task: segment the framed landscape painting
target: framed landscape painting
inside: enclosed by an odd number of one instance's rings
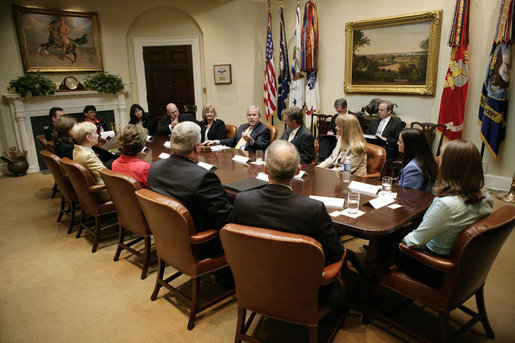
[[[428,95],[433,96],[435,92],[440,40],[442,10],[431,11],[385,18],[352,22],[346,23],[346,59],[344,89],[346,93],[388,93]]]
[[[26,71],[58,72],[75,71],[103,71],[103,66],[98,17],[96,13],[92,12],[85,13],[13,6],[14,14],[24,69]]]

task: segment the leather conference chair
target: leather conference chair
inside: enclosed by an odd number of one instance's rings
[[[380,284],[402,295],[434,308],[439,313],[440,331],[440,342],[454,341],[454,337],[481,321],[487,336],[493,339],[494,333],[490,326],[486,312],[483,290],[487,276],[492,265],[503,244],[513,229],[515,222],[515,206],[505,206],[475,223],[462,232],[458,238],[453,249],[448,258],[437,257],[420,250],[407,248],[403,243],[399,245],[400,252],[408,255],[433,269],[440,271],[444,275],[438,286],[434,288],[420,281],[394,265],[389,273],[385,274],[380,280]],[[473,318],[468,322],[449,339],[448,334],[448,328],[449,312],[458,308]],[[371,311],[369,314],[408,333],[412,336],[422,341],[427,340],[386,316]],[[474,295],[478,311],[477,313],[462,304]]]
[[[319,148],[320,148],[320,144],[318,140],[314,140],[314,153],[313,158],[311,164],[314,165],[315,165],[317,160]]]
[[[118,260],[122,250],[124,249],[137,256],[143,259],[143,263],[141,279],[145,279],[147,275],[150,258],[151,246],[151,234],[134,192],[142,188],[140,184],[131,176],[113,171],[108,169],[100,170],[100,174],[110,195],[117,213],[119,229],[119,240],[115,254],[114,261]],[[138,236],[130,242],[125,243],[125,236],[127,229]],[[143,254],[131,247],[144,239],[144,251]]]
[[[200,276],[219,270],[228,266],[224,256],[203,259],[199,259],[198,245],[212,240],[218,237],[218,231],[213,229],[197,233],[193,220],[188,210],[181,204],[175,200],[147,189],[136,190],[136,196],[149,226],[154,236],[159,265],[159,269],[151,299],[153,301],[157,298],[160,288],[164,286],[176,296],[191,306],[187,330],[192,330],[195,324],[196,314],[234,294],[234,290],[228,290],[223,294],[203,304],[199,304]],[[183,274],[192,277],[192,294],[191,299],[178,289],[170,285],[171,281]],[[179,270],[164,280],[164,271],[167,264]]]
[[[50,142],[45,139],[45,135],[41,134],[42,135],[37,135],[36,138],[40,144],[42,150],[46,150],[52,153],[53,153],[54,149],[54,145],[52,140]],[[55,182],[52,188],[52,193],[51,198],[53,199],[58,191],[59,191],[58,187],[56,183]]]
[[[237,127],[233,125],[227,124],[225,124],[226,132],[226,138],[230,138],[234,137],[234,136],[237,132]]]
[[[318,303],[319,287],[337,280],[345,261],[346,251],[340,261],[324,267],[324,253],[320,243],[307,236],[266,229],[233,224],[227,224],[219,233],[225,253],[235,279],[238,314],[235,342],[260,342],[251,336],[247,335],[247,331],[257,313],[269,317],[295,324],[309,327],[310,343],[317,342],[319,320],[329,313],[329,307]],[[338,317],[338,321],[330,336],[329,342],[334,338],[343,316]],[[247,322],[246,317],[247,309],[252,312]]]
[[[276,140],[278,136],[278,128],[272,125],[268,124],[265,125],[269,128],[271,134],[270,135],[270,144]]]
[[[71,219],[67,234],[72,232],[75,221],[75,217],[79,202],[77,195],[68,177],[66,176],[62,167],[60,158],[56,155],[47,150],[43,150],[39,152],[52,174],[56,184],[60,191],[61,195],[61,202],[60,211],[57,219],[57,223],[61,221],[63,214],[69,215]],[[69,207],[68,210],[64,208],[67,203]]]
[[[97,251],[101,231],[107,230],[118,223],[102,226],[102,221],[108,217],[116,214],[115,208],[112,201],[103,201],[100,196],[100,192],[106,190],[105,185],[101,184],[96,185],[88,169],[82,165],[65,157],[61,160],[64,171],[69,178],[78,197],[80,203],[82,216],[79,229],[75,238],[80,238],[83,228],[92,232],[94,236],[92,249],[92,253]],[[86,213],[94,217],[95,222],[94,226],[88,226],[85,221],[86,217]]]
[[[386,152],[384,148],[373,144],[367,143],[367,174],[361,177],[368,178],[380,178],[383,169],[385,164],[386,158]]]

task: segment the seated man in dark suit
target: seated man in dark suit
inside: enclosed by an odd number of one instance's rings
[[[60,116],[64,115],[64,112],[62,108],[56,107],[52,107],[49,111],[49,117],[51,121],[49,126],[44,128],[44,132],[45,138],[48,141],[52,140],[55,127],[55,123]]]
[[[371,122],[367,132],[368,134],[376,136],[377,139],[370,140],[366,139],[371,143],[381,146],[386,149],[387,156],[387,160],[390,161],[396,158],[398,154],[398,148],[397,143],[399,138],[399,134],[406,125],[402,120],[391,116],[394,105],[391,101],[382,101],[379,105],[379,109],[378,111],[379,117]]]
[[[197,159],[200,152],[201,132],[200,128],[197,124],[188,121],[175,125],[170,138],[172,154],[169,158],[154,162],[150,168],[148,176],[148,188],[159,193],[175,199],[184,205],[190,212],[198,232],[213,229],[219,230],[232,220],[233,208],[226,197],[225,191],[217,175],[197,165]],[[219,241],[211,241],[202,245],[200,251],[201,257],[214,257],[223,253],[221,246]]]
[[[161,135],[170,135],[174,127],[179,123],[186,121],[190,121],[194,122],[198,124],[193,115],[189,113],[179,113],[177,106],[173,103],[169,103],[166,107],[166,114],[161,118],[158,126],[155,133]]]
[[[331,123],[332,130],[328,131],[325,136],[319,137],[319,149],[317,159],[317,164],[318,164],[327,159],[331,154],[336,146],[338,137],[336,135],[337,130],[336,127],[336,119],[340,114],[344,114],[348,113],[355,114],[348,111],[348,107],[347,102],[345,98],[340,98],[335,100],[334,106],[336,113],[332,116]]]
[[[250,106],[247,112],[247,117],[248,123],[240,125],[236,134],[236,135],[230,138],[219,140],[209,140],[204,142],[203,145],[217,145],[222,144],[237,149],[252,152],[259,150],[266,150],[266,149],[270,143],[270,131],[267,126],[260,122],[261,114],[259,107],[255,106]]]
[[[304,164],[309,164],[312,162],[314,153],[314,139],[311,131],[307,129],[303,122],[304,115],[301,109],[297,107],[290,107],[283,112],[283,120],[288,127],[281,138],[282,139],[292,143],[298,150],[300,154],[300,162]]]
[[[320,242],[324,251],[326,264],[331,264],[341,259],[344,249],[333,226],[332,221],[323,203],[309,198],[301,194],[293,193],[291,186],[293,177],[300,172],[299,154],[294,145],[283,140],[277,140],[271,144],[266,152],[265,161],[265,171],[269,176],[270,184],[261,189],[248,191],[240,193],[236,196],[234,204],[234,223],[251,226],[260,227],[309,236]],[[340,306],[342,298],[342,290],[338,281],[320,288],[320,301],[336,308]]]

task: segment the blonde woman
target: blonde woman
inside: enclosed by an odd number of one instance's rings
[[[103,184],[103,181],[99,173],[100,170],[106,168],[102,162],[91,148],[97,145],[99,136],[98,134],[96,125],[90,122],[82,122],[75,125],[73,130],[73,134],[77,144],[75,144],[73,154],[73,161],[81,164],[89,170],[96,184]],[[101,191],[101,197],[104,201],[109,199],[109,195],[107,191]]]
[[[218,140],[226,138],[226,130],[224,121],[217,119],[217,115],[216,110],[212,104],[206,104],[203,108],[202,114],[203,122],[200,124],[203,130],[203,134],[202,141],[213,140]]]
[[[367,147],[366,142],[363,136],[363,132],[358,120],[354,115],[348,114],[340,114],[336,119],[337,134],[339,137],[335,148],[332,153],[328,158],[317,166],[339,171],[343,169],[343,165],[346,157],[349,156],[351,163],[351,173],[356,176],[362,176],[366,174],[367,162],[367,154],[366,156]]]

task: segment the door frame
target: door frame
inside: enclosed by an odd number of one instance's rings
[[[192,52],[193,80],[194,84],[194,91],[195,105],[197,106],[196,117],[200,118],[203,106],[202,97],[201,65],[200,44],[200,40],[199,36],[177,36],[173,37],[134,37],[133,39],[136,76],[139,104],[148,111],[147,90],[143,52],[143,47],[162,46],[167,46],[190,45]]]

